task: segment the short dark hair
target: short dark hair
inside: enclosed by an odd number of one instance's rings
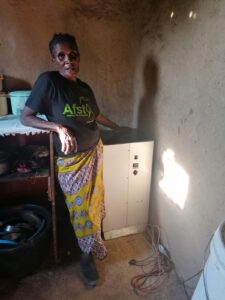
[[[49,43],[49,49],[52,56],[53,56],[53,51],[56,44],[65,43],[67,43],[70,47],[79,52],[77,44],[75,37],[67,33],[55,33],[52,38],[50,42]]]

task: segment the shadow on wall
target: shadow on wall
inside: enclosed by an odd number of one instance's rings
[[[156,131],[156,120],[155,105],[155,101],[158,89],[158,68],[157,64],[155,60],[152,56],[148,56],[146,60],[144,67],[143,73],[144,89],[144,95],[140,102],[139,108],[138,119],[138,128],[146,134],[150,139],[155,140],[156,136],[157,136]]]
[[[31,84],[28,82],[22,79],[17,78],[6,75],[4,75],[4,90],[8,92],[10,91],[21,90],[30,90],[31,88]]]
[[[157,207],[158,203],[156,198],[158,186],[158,174],[157,170],[160,163],[160,159],[157,154],[157,144],[158,138],[156,113],[155,108],[156,98],[159,87],[158,80],[159,82],[158,73],[158,66],[156,61],[153,56],[148,56],[145,63],[143,71],[144,93],[143,97],[140,101],[138,117],[138,128],[147,135],[149,139],[154,141],[154,151],[152,169],[152,177],[150,197],[149,216],[149,223],[154,224],[158,224],[158,211]]]

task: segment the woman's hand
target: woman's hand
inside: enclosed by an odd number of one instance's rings
[[[59,138],[61,142],[61,151],[65,154],[67,154],[71,152],[77,152],[77,142],[75,137],[66,127],[60,126],[57,131]]]
[[[106,127],[110,128],[114,130],[119,130],[120,126],[119,126],[115,123],[109,119],[105,116],[101,114],[100,114],[96,117],[96,121],[100,124]]]
[[[75,136],[65,127],[57,123],[44,120],[36,116],[36,112],[28,107],[26,105],[23,110],[20,118],[23,125],[41,129],[48,130],[58,133],[61,143],[61,150],[64,154],[68,154],[70,152],[77,152],[77,142]]]

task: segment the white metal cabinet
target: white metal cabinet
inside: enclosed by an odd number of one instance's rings
[[[103,232],[106,239],[114,238],[116,237],[138,232],[143,231],[148,221],[148,215],[150,196],[151,176],[153,151],[154,141],[149,141],[147,142],[142,142],[108,145],[104,145],[104,158],[103,170],[105,190],[105,197],[106,217],[103,223]]]

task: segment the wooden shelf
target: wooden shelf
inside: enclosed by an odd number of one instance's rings
[[[1,119],[0,126],[0,131],[1,149],[6,150],[12,147],[23,146],[31,144],[45,140],[44,141],[48,143],[50,154],[50,164],[49,168],[39,169],[27,174],[19,174],[15,172],[0,176],[1,189],[4,189],[1,193],[1,200],[4,196],[4,192],[9,196],[14,194],[19,196],[24,193],[28,196],[30,192],[35,194],[37,189],[40,190],[40,186],[44,188],[44,193],[46,192],[45,188],[47,185],[47,193],[48,199],[51,203],[52,219],[53,248],[54,260],[56,264],[58,261],[57,237],[56,226],[56,218],[55,195],[55,184],[54,161],[53,136],[53,132],[45,131],[29,127],[23,126],[20,121],[19,117],[14,116]],[[39,184],[35,184],[37,180]],[[21,188],[23,188],[23,192],[22,194]],[[47,184],[44,187],[43,183]]]
[[[38,179],[39,178],[48,177],[50,176],[49,169],[47,168],[43,169],[40,169],[36,171],[34,171],[30,173],[25,174],[13,173],[8,174],[0,176],[0,182],[18,181],[23,180],[28,180],[32,178]]]

